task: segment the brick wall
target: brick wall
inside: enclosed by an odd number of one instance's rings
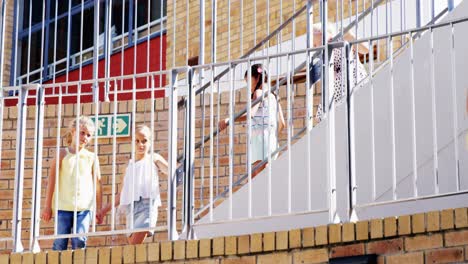
[[[219,0],[217,4],[217,41],[216,45],[218,62],[225,61],[238,58],[254,46],[270,32],[274,31],[279,25],[307,3],[306,0],[283,1],[279,0],[269,0],[269,9],[266,0],[249,1],[241,0],[231,0],[231,13],[228,15],[228,0]],[[174,26],[174,1],[168,0],[167,21],[167,68],[187,65],[187,59],[198,55],[199,47],[199,1],[192,0],[184,1],[176,1],[175,11],[176,13]],[[211,37],[212,33],[211,0],[207,0],[205,4],[205,61],[210,63],[211,55]],[[329,22],[335,22],[337,10],[340,16],[343,9],[344,18],[349,17],[349,1],[343,1],[343,8],[341,5],[341,1],[328,1],[329,5]],[[306,34],[306,12],[303,12],[295,21],[295,36],[300,36]],[[292,36],[293,24],[291,23],[280,32],[282,41],[290,40]],[[319,1],[313,1],[314,9],[313,23],[320,22],[319,9]],[[363,9],[363,3],[365,2],[365,8],[369,7],[371,1],[358,1],[358,9],[360,13]],[[352,0],[351,5],[351,13],[355,16],[356,8],[356,1]],[[275,37],[263,47],[276,45],[278,41]],[[230,43],[227,42],[230,27]],[[172,41],[175,32],[176,44]],[[230,54],[228,54],[228,44],[230,44]],[[227,24],[229,15],[231,23]],[[269,21],[269,28],[266,22]],[[257,12],[254,14],[255,7]]]
[[[458,208],[404,216],[342,224],[338,224],[285,231],[253,234],[235,237],[218,237],[209,239],[153,243],[131,246],[122,246],[94,248],[83,250],[56,252],[50,251],[36,254],[28,253],[22,254],[0,255],[0,262],[5,263],[47,263],[145,263],[152,262],[198,264],[236,264],[245,263],[250,264],[273,263],[283,264],[302,263],[327,263],[333,258],[357,256],[367,254],[377,254],[377,263],[397,264],[402,263],[420,264],[429,263],[468,263],[468,221],[467,208]]]

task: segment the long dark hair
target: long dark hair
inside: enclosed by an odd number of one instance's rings
[[[253,92],[251,92],[251,97],[253,100],[253,96],[255,93],[255,91],[261,88],[263,83],[267,82],[268,78],[268,74],[266,70],[263,66],[262,64],[255,64],[251,65],[251,77],[255,77],[253,78],[257,79],[257,83]],[[245,79],[248,75],[248,70],[247,70],[244,75],[244,77]]]

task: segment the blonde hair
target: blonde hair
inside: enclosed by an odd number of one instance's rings
[[[140,124],[135,127],[135,133],[139,132],[144,134],[148,136],[152,140],[154,139],[153,134],[151,130],[148,126],[143,124]]]
[[[72,133],[73,129],[77,130],[77,119],[73,118],[70,122],[68,128],[68,130],[65,135],[65,142],[67,146],[71,146],[71,145],[73,141],[73,137]],[[95,125],[91,119],[89,117],[85,116],[81,116],[78,118],[78,125],[86,127],[90,132],[91,130],[94,134],[95,129]]]

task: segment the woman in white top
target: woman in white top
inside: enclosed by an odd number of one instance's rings
[[[138,125],[135,130],[135,162],[130,160],[124,176],[122,180],[123,186],[119,195],[117,195],[114,206],[120,206],[126,211],[126,225],[127,229],[145,228],[155,228],[158,215],[158,208],[161,204],[159,185],[159,173],[168,174],[168,164],[164,158],[160,155],[155,153],[152,156],[150,152],[152,133],[149,127],[145,125]],[[130,244],[141,244],[147,236],[152,236],[154,232],[150,231],[136,232],[129,235],[128,240]],[[99,213],[102,218],[107,212],[111,210],[112,206],[109,202]]]
[[[333,92],[333,97],[336,104],[339,104],[345,101],[347,92],[346,81],[346,69],[344,52],[344,48],[334,48],[330,55],[329,60],[331,73],[328,92]],[[369,50],[366,43],[360,43],[351,47],[351,53],[349,67],[350,65],[350,89],[351,91],[354,87],[368,76],[367,72],[363,64],[359,60],[357,54],[365,55],[369,53]],[[314,48],[322,45],[322,33],[320,25],[313,25],[313,32],[314,34],[313,41]],[[350,30],[342,37],[337,40],[338,41],[344,40],[349,42],[355,40],[355,37]],[[329,27],[327,31],[329,42],[336,34],[332,27]],[[319,105],[317,112],[317,119],[320,120],[323,114],[322,105]]]

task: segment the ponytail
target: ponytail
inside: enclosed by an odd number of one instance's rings
[[[251,65],[251,77],[253,77],[258,80],[254,90],[251,94],[251,98],[253,99],[254,93],[257,91],[255,90],[261,89],[263,83],[267,82],[268,78],[268,74],[266,70],[264,68],[262,64],[255,64]],[[248,75],[248,71],[246,71],[244,77],[245,79]],[[276,94],[274,92],[270,92],[276,97],[277,98]]]

